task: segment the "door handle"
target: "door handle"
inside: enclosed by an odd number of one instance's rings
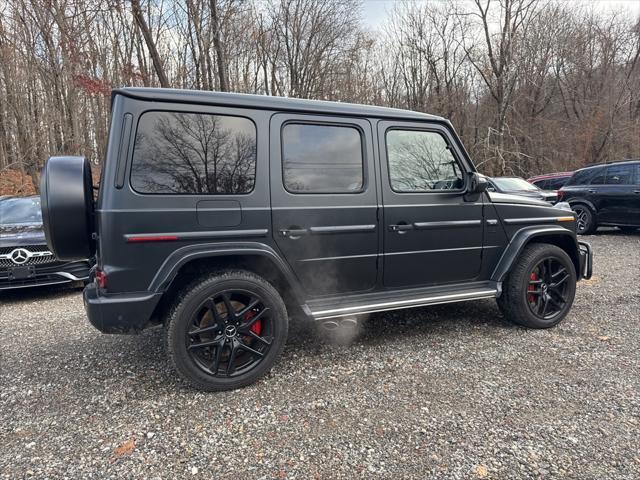
[[[640,190],[633,190],[633,193],[636,194],[640,194]]]
[[[390,231],[401,233],[411,230],[414,228],[412,224],[402,223],[398,224],[394,224],[390,225],[389,226]]]
[[[296,239],[308,233],[308,230],[304,228],[295,228],[291,227],[293,228],[279,230],[280,235],[283,237],[287,238]]]
[[[591,189],[587,191],[592,194],[598,193],[597,192],[597,190],[596,190]]]

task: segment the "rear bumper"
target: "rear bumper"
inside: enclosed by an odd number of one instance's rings
[[[118,333],[123,334],[140,332],[151,323],[151,316],[161,297],[162,293],[146,293],[101,295],[96,285],[92,283],[84,288],[83,297],[85,309],[90,323],[102,333]]]
[[[586,279],[590,279],[592,275],[593,256],[591,246],[587,242],[579,241],[580,268],[579,277]]]
[[[52,285],[73,282],[88,281],[91,265],[89,261],[82,260],[64,263],[58,262],[54,264],[36,265],[33,269],[33,274],[28,278],[19,279],[11,278],[8,270],[0,270],[0,290],[5,290],[47,285]]]

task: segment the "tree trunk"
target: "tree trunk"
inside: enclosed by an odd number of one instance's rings
[[[216,58],[218,70],[219,82],[219,87],[220,91],[227,92],[229,91],[228,77],[227,75],[226,60],[224,52],[223,43],[220,37],[220,27],[218,11],[217,0],[210,0],[211,18],[213,33],[213,41],[216,54]]]
[[[143,36],[148,49],[161,86],[164,88],[169,88],[169,82],[166,74],[159,54],[153,39],[149,28],[142,13],[139,0],[131,0],[132,11],[135,21]]]

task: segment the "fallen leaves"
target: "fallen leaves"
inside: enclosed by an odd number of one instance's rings
[[[487,477],[488,473],[488,468],[484,465],[480,464],[475,467],[474,470],[475,473],[478,477],[483,478]]]
[[[129,439],[117,447],[114,451],[112,455],[112,462],[122,457],[130,455],[135,449],[135,439]]]
[[[599,277],[594,275],[589,279],[584,279],[579,282],[578,285],[586,285],[588,286],[593,285],[599,283],[600,279]]]

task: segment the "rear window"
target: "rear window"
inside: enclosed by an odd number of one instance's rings
[[[134,147],[131,177],[132,188],[139,193],[152,194],[245,194],[252,191],[255,183],[256,167],[256,127],[249,119],[242,117],[195,113],[153,111],[144,113],[139,120]]]

